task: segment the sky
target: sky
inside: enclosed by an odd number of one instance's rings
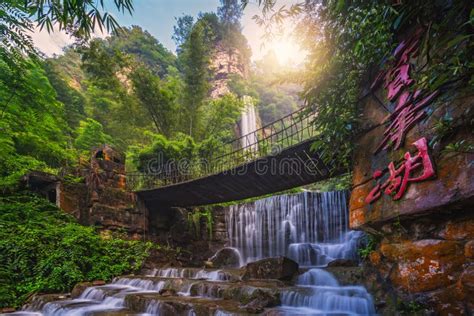
[[[121,26],[125,26],[138,25],[149,32],[159,40],[165,47],[174,52],[176,48],[175,44],[171,37],[173,33],[173,27],[175,24],[175,18],[185,14],[197,16],[199,12],[206,12],[215,11],[219,5],[219,0],[134,0],[134,11],[132,15],[119,13],[113,5],[113,0],[106,0],[106,10],[112,13]],[[245,10],[241,22],[243,28],[242,32],[246,37],[252,50],[252,60],[260,60],[271,47],[275,51],[281,63],[289,63],[290,61],[300,61],[299,59],[303,58],[297,46],[292,43],[288,43],[288,39],[275,41],[275,42],[265,44],[265,48],[262,49],[262,38],[263,30],[253,21],[252,17],[256,14],[262,14],[260,9],[255,3],[250,3]],[[32,35],[35,45],[44,53],[48,56],[62,53],[62,48],[73,42],[69,36],[61,32],[56,32],[49,34],[45,31],[40,31],[37,29]],[[277,7],[297,2],[297,0],[278,0]],[[95,36],[102,37],[106,36],[106,34],[96,33]]]

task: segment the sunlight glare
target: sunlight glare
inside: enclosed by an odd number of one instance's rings
[[[307,54],[291,36],[287,35],[275,38],[269,43],[265,45],[265,50],[273,50],[279,62],[283,66],[295,66],[300,65],[304,61]]]

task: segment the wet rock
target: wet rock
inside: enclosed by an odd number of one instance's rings
[[[286,257],[279,257],[263,259],[246,265],[244,274],[242,277],[243,280],[254,279],[275,279],[287,281],[291,280],[298,272],[299,266],[296,262]]]
[[[166,288],[168,289],[163,289],[159,291],[159,294],[164,297],[176,296],[177,294],[176,290],[175,290],[171,288]]]
[[[464,254],[466,258],[474,258],[474,240],[471,240],[465,244],[464,250]]]
[[[213,268],[232,268],[239,267],[240,265],[240,255],[238,251],[234,248],[224,248],[220,250],[215,254],[215,255],[208,260],[211,264]]]
[[[358,266],[358,263],[356,261],[349,259],[335,259],[327,264],[328,267],[354,267]]]
[[[444,239],[449,240],[457,240],[474,239],[474,219],[469,220],[465,220],[457,222],[448,222],[445,227],[440,233],[439,236]]]
[[[254,290],[250,298],[250,302],[240,307],[251,313],[262,313],[265,308],[272,307],[279,305],[280,303],[279,295],[272,294],[266,291],[260,290]]]
[[[80,296],[84,291],[87,288],[93,286],[93,283],[89,282],[81,282],[76,284],[71,292],[71,298],[75,299],[76,298]]]
[[[69,294],[63,294],[36,294],[30,297],[27,301],[23,307],[24,308],[30,310],[41,310],[45,304],[46,304],[53,301],[60,301],[66,299],[70,297]]]
[[[106,284],[106,282],[102,280],[96,280],[92,282],[92,285],[95,286],[101,286]]]

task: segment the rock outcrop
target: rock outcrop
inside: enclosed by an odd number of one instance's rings
[[[276,279],[284,281],[288,281],[292,279],[298,272],[299,267],[297,263],[289,258],[280,256],[281,257],[269,258],[264,259],[254,262],[246,264],[244,275],[242,277],[243,280],[254,279]]]

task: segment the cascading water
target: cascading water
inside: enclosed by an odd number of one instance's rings
[[[347,192],[343,191],[321,193],[305,192],[300,194],[275,196],[245,204],[231,206],[226,218],[228,233],[231,246],[239,250],[243,259],[247,263],[267,257],[288,256],[303,266],[312,267],[323,267],[335,259],[357,259],[357,245],[362,233],[348,229]],[[371,296],[363,286],[340,286],[337,280],[326,270],[312,268],[299,277],[297,283],[298,289],[285,291],[281,295],[282,306],[279,310],[286,315],[325,315],[329,314],[358,315],[369,315],[375,313]]]
[[[337,258],[356,259],[356,243],[362,233],[348,230],[347,209],[347,192],[343,191],[321,193],[307,192],[294,195],[280,195],[267,198],[251,203],[231,206],[226,216],[230,245],[239,250],[245,263],[269,257],[280,256],[288,256],[303,266],[323,266]]]
[[[324,267],[330,260],[343,258],[356,259],[356,245],[361,233],[348,230],[347,192],[333,192],[323,193],[305,192],[300,194],[275,196],[254,202],[229,207],[226,217],[226,221],[230,245],[241,264],[268,257],[285,255],[291,257],[302,266],[307,266],[307,271],[299,276],[295,285],[286,285],[276,280],[241,280],[242,270],[232,268],[218,269],[178,268],[154,269],[140,276],[129,276],[117,278],[110,284],[86,288],[78,298],[44,302],[32,305],[24,311],[16,313],[23,315],[61,316],[136,315],[193,315],[204,308],[209,315],[237,315],[246,314],[247,310],[244,304],[248,298],[261,295],[280,295],[281,306],[272,308],[270,314],[281,315],[370,315],[375,313],[371,297],[363,286],[342,286]],[[174,306],[181,303],[177,311]],[[143,302],[139,304],[131,303],[137,301]]]
[[[240,126],[240,130],[241,136],[246,136],[241,138],[241,144],[240,144],[242,148],[247,148],[247,150],[256,151],[258,150],[257,135],[251,133],[257,130],[257,116],[255,106],[251,97],[249,96],[243,96],[244,108],[241,114]]]
[[[371,315],[375,314],[374,306],[370,295],[363,286],[340,286],[338,282],[331,273],[320,269],[310,269],[298,278],[297,285],[303,289],[303,291],[290,291],[282,293],[281,298],[283,307],[281,309],[288,315],[300,314],[319,315],[327,315],[328,313],[340,315]]]

